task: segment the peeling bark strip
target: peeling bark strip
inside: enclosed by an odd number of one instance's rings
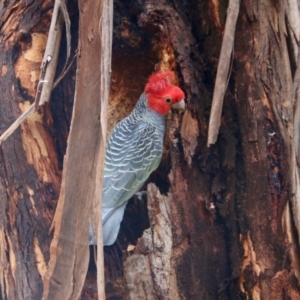
[[[236,26],[237,19],[239,12],[240,0],[230,0],[228,8],[223,40],[220,54],[219,59],[214,91],[211,110],[210,117],[208,133],[208,140],[207,145],[208,147],[216,142],[218,136],[223,106],[224,97],[228,83],[230,75],[230,64],[232,56]]]
[[[300,168],[299,170],[300,162],[300,153],[299,149],[300,145],[299,135],[300,127],[300,91],[299,87],[300,81],[300,61],[299,40],[300,38],[299,33],[300,15],[296,0],[289,0],[288,3],[289,10],[287,10],[286,14],[288,22],[288,26],[292,48],[294,57],[289,58],[296,63],[291,97],[290,102],[290,106],[293,107],[293,114],[292,121],[288,122],[287,133],[290,139],[290,171],[291,193],[291,199],[293,214],[298,233],[298,243],[300,246]],[[300,272],[300,265],[297,271]],[[296,240],[292,241],[296,243]]]
[[[104,120],[100,120],[105,114],[109,86],[111,45],[103,43],[111,43],[112,7],[105,1],[90,2],[81,1],[79,6],[80,12],[80,39],[79,43],[80,55],[78,59],[76,94],[66,156],[65,155],[62,182],[62,186],[54,221],[54,236],[50,249],[51,255],[49,265],[49,270],[45,277],[43,299],[78,299],[80,295],[85,278],[88,265],[88,223],[90,216],[92,202],[95,195],[95,190],[101,191],[101,184],[102,168],[105,145],[106,126],[102,127]],[[100,269],[103,264],[99,263],[99,272],[101,276],[99,286],[99,299],[104,299],[103,276]],[[101,262],[101,250],[97,261]],[[107,28],[107,35],[102,35]],[[100,230],[97,235],[101,239]],[[101,207],[101,200],[98,205]],[[100,180],[100,185],[96,180]]]
[[[94,221],[97,237],[97,276],[98,298],[99,300],[104,299],[105,295],[104,284],[104,269],[103,248],[102,225],[102,198],[103,176],[103,170],[106,147],[107,125],[107,117],[109,93],[110,89],[111,69],[112,47],[113,21],[113,1],[109,0],[103,0],[102,17],[99,27],[99,31],[101,38],[101,63],[100,86],[101,113],[100,115],[101,135],[99,155],[97,162],[97,168],[95,182],[95,192],[93,200],[94,206],[92,211],[94,215]]]
[[[62,16],[61,7],[65,7],[65,0],[56,0],[54,4],[51,23],[50,26],[47,43],[41,68],[41,74],[37,89],[37,92],[35,100],[35,111],[37,111],[40,105],[43,105],[44,103],[49,101],[55,76],[60,46],[62,32],[63,20]]]

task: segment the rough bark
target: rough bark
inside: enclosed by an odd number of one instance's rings
[[[50,237],[47,233],[51,224],[52,218],[60,188],[60,175],[52,136],[50,131],[52,119],[49,113],[49,107],[44,107],[44,114],[37,114],[31,118],[9,139],[1,147],[1,161],[0,165],[1,179],[1,237],[0,248],[1,266],[0,274],[2,295],[4,299],[27,299],[40,298],[42,291],[42,279],[47,268],[47,262],[49,258],[49,249]],[[33,99],[47,34],[51,5],[50,1],[39,1],[29,4],[12,1],[1,2],[0,12],[1,28],[0,38],[1,42],[0,59],[1,71],[0,84],[1,88],[0,121],[0,127],[2,132],[28,107]],[[31,18],[31,14],[35,14],[36,18]],[[43,4],[44,10],[39,9]]]
[[[1,146],[0,179],[0,199],[1,207],[0,224],[1,290],[4,299],[40,299],[43,287],[42,279],[47,268],[47,263],[49,259],[49,246],[50,240],[49,231],[60,187],[60,175],[54,141],[51,132],[52,119],[48,106],[43,109],[43,113],[35,114]],[[25,1],[6,1],[0,3],[0,61],[1,65],[0,88],[0,127],[2,132],[27,108],[34,99],[35,89],[39,75],[40,63],[42,59],[50,20],[52,5],[50,1],[36,1],[30,4]]]
[[[74,72],[77,65],[73,65],[63,83],[59,85],[53,93],[50,105],[46,104],[40,111],[34,114],[1,145],[1,160],[0,164],[1,182],[0,196],[1,200],[0,225],[1,236],[0,249],[0,279],[1,291],[3,299],[41,299],[43,290],[43,278],[46,271],[50,255],[49,248],[52,237],[50,229],[60,191],[61,172],[62,163],[71,116],[74,92]],[[33,103],[40,74],[40,68],[46,44],[53,6],[50,1],[2,1],[0,5],[0,56],[1,76],[0,127],[2,133]],[[72,23],[73,41],[73,56],[77,45],[77,32],[76,23]],[[62,67],[65,61],[66,46],[64,41],[58,62]],[[73,18],[78,18],[76,5],[71,4],[68,9]],[[58,73],[62,70],[60,66]]]
[[[108,121],[108,131],[131,110],[138,98],[150,73],[156,68],[171,68],[176,71],[179,83],[186,93],[187,110],[183,116],[175,115],[169,121],[162,163],[144,188],[148,190],[147,199],[132,199],[128,205],[116,245],[104,247],[105,257],[106,297],[112,299],[299,299],[299,237],[295,224],[295,205],[291,205],[291,151],[290,136],[293,131],[293,102],[291,98],[297,55],[295,51],[299,14],[295,16],[295,1],[254,0],[241,2],[237,25],[231,76],[225,96],[219,136],[216,145],[207,148],[207,129],[217,67],[223,34],[228,1],[176,0],[129,1],[115,1],[112,76]],[[39,298],[42,292],[41,277],[48,264],[50,239],[48,233],[59,192],[62,164],[71,117],[72,97],[67,97],[68,91],[74,91],[74,82],[68,76],[60,87],[54,91],[50,108],[46,106],[42,115],[36,115],[3,144],[1,151],[0,179],[1,205],[0,231],[1,286],[4,298],[21,299]],[[19,114],[23,106],[33,99],[35,84],[30,81],[28,68],[38,73],[39,63],[26,65],[30,52],[39,47],[33,47],[48,29],[50,11],[36,9],[37,16],[29,21],[27,16],[35,4],[23,12],[25,23],[18,18],[12,2],[4,10],[0,3],[1,29],[0,125],[1,133]],[[81,299],[97,299],[96,272],[91,263]],[[78,15],[74,14],[72,23],[78,25]],[[77,39],[74,31],[72,38]],[[46,17],[39,17],[42,12]]]
[[[146,1],[140,5],[134,0],[128,6],[117,2],[115,16],[115,39],[113,75],[131,70],[130,53],[142,51],[142,41],[149,39],[149,56],[158,67],[175,67],[181,84],[187,95],[188,110],[182,118],[176,115],[169,123],[164,159],[159,169],[150,179],[154,184],[148,185],[148,210],[150,226],[135,245],[133,234],[137,240],[140,236],[131,221],[142,211],[134,200],[128,207],[118,240],[123,247],[124,275],[118,274],[119,263],[112,263],[111,256],[115,258],[107,249],[107,279],[108,297],[117,294],[127,299],[143,298],[145,291],[141,288],[127,288],[128,279],[142,286],[147,280],[147,274],[151,273],[156,299],[281,299],[285,297],[299,300],[298,269],[298,239],[289,202],[291,196],[290,183],[290,140],[288,135],[292,118],[291,96],[295,66],[292,62],[285,20],[287,11],[283,3],[260,1],[242,2],[238,20],[231,78],[225,98],[218,143],[207,150],[207,128],[215,75],[225,21],[227,2],[179,1]],[[142,277],[138,271],[136,281],[131,277],[137,265],[147,269]],[[137,69],[132,76],[147,78],[148,71]],[[126,92],[127,79],[122,78],[119,91]],[[112,93],[112,104],[120,98],[116,93]],[[149,264],[145,263],[142,254],[148,258]],[[130,83],[136,82],[135,77],[130,77]]]
[[[98,1],[94,4],[83,1],[79,3],[80,20],[79,25],[79,53],[74,106],[66,154],[64,159],[62,185],[53,224],[55,229],[54,235],[50,248],[50,259],[47,272],[44,279],[44,290],[43,299],[79,299],[87,271],[89,257],[88,238],[88,224],[94,220],[91,214],[93,201],[96,196],[101,201],[96,201],[95,208],[98,212],[94,214],[97,219],[95,234],[97,234],[98,246],[102,250],[102,234],[99,222],[101,218],[101,206],[102,178],[105,150],[107,103],[108,103],[111,59],[112,6],[106,1]],[[98,250],[97,270],[99,299],[104,299],[103,258],[102,251]]]

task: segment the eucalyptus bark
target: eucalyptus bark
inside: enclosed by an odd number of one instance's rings
[[[132,65],[130,54],[137,53],[136,59],[142,66],[147,60],[158,68],[175,68],[181,86],[186,93],[188,109],[183,117],[176,115],[170,120],[165,146],[166,150],[161,166],[151,177],[147,188],[149,223],[150,227],[141,235],[130,220],[134,218],[138,219],[141,211],[136,201],[128,205],[119,237],[123,249],[124,275],[119,274],[107,249],[107,278],[114,278],[115,285],[107,284],[111,296],[116,294],[129,299],[144,298],[146,294],[149,299],[269,299],[299,299],[299,263],[296,200],[292,201],[293,193],[291,179],[291,133],[293,126],[293,101],[291,97],[293,85],[293,75],[296,69],[295,58],[291,45],[293,31],[288,31],[292,18],[288,17],[290,7],[283,3],[268,1],[241,1],[236,30],[231,74],[224,102],[219,135],[216,144],[207,149],[207,130],[215,77],[226,16],[227,1],[164,1],[133,2],[129,5],[121,5],[118,1],[115,10],[115,45],[113,53],[113,79],[111,107],[118,107],[113,103],[124,99],[129,102],[131,83],[139,82],[139,78],[147,78],[148,72]],[[148,42],[148,50],[140,59],[138,55]],[[129,79],[124,78],[126,73],[132,74]],[[299,11],[295,15],[299,20]]]
[[[92,3],[79,1],[79,52],[74,105],[66,155],[64,159],[62,183],[58,204],[54,219],[54,237],[51,243],[48,270],[44,279],[44,290],[43,299],[79,299],[87,272],[89,258],[88,235],[89,224],[94,221],[92,211],[94,211],[96,228],[98,250],[97,255],[98,299],[104,299],[104,273],[102,248],[101,209],[102,177],[105,151],[107,103],[108,102],[111,61],[112,5],[111,1],[102,0]],[[94,200],[95,205],[91,206]]]
[[[226,17],[227,1],[178,0],[114,1],[114,27],[111,88],[108,115],[108,132],[121,119],[129,113],[142,92],[148,76],[157,68],[176,70],[179,84],[186,93],[187,109],[183,116],[175,114],[169,121],[162,163],[144,188],[147,192],[147,200],[132,199],[128,205],[116,245],[105,247],[106,298],[140,299],[299,299],[299,238],[297,220],[297,200],[290,172],[294,168],[298,173],[298,166],[293,159],[293,146],[298,155],[297,123],[294,124],[295,104],[299,93],[293,84],[297,81],[297,42],[299,38],[299,13],[296,0],[289,0],[285,2],[266,0],[241,1],[235,36],[231,74],[224,100],[219,134],[216,144],[207,149],[207,133],[215,79]],[[50,242],[52,238],[48,233],[60,191],[61,175],[71,115],[75,73],[74,68],[52,95],[51,106],[46,105],[41,112],[28,119],[1,147],[0,178],[0,269],[1,291],[5,299],[40,299],[43,289],[43,277],[48,267]],[[52,6],[38,1],[29,7],[25,2],[6,1],[0,4],[0,100],[0,131],[4,131],[33,100],[49,24]],[[90,267],[81,299],[97,299],[96,272]],[[79,16],[76,12],[72,15],[72,41],[76,42]]]
[[[0,171],[0,278],[1,290],[3,299],[40,299],[43,291],[42,279],[47,269],[47,263],[49,259],[49,247],[51,239],[49,231],[60,189],[60,181],[61,171],[59,167],[54,138],[51,132],[54,128],[49,106],[45,106],[40,112],[33,115],[10,137],[1,146]],[[30,4],[25,1],[2,1],[0,5],[0,99],[0,127],[2,133],[27,109],[34,100],[37,82],[39,78],[40,66],[45,48],[50,21],[52,4],[46,1],[36,1]]]

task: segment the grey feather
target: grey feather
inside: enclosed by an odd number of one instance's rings
[[[131,114],[116,125],[107,144],[105,160],[103,190],[102,205],[103,245],[111,245],[116,240],[119,229],[127,202],[141,187],[151,174],[158,166],[161,160],[164,139],[166,127],[166,117],[158,114],[147,107],[146,95],[142,94]],[[94,244],[94,240],[90,233],[90,244]]]

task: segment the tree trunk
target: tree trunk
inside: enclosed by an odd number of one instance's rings
[[[219,136],[216,144],[207,149],[207,135],[212,96],[226,17],[228,1],[131,0],[127,1],[114,1],[114,26],[111,91],[108,115],[108,132],[120,120],[130,112],[142,92],[148,76],[156,69],[175,69],[179,84],[186,93],[187,109],[183,116],[174,114],[169,121],[162,163],[144,188],[147,192],[141,199],[133,198],[128,204],[117,242],[109,247],[104,247],[105,257],[106,297],[112,299],[300,299],[299,284],[299,237],[296,212],[297,206],[290,171],[293,167],[291,139],[294,108],[292,94],[297,58],[295,43],[298,39],[299,13],[296,0],[280,1],[261,0],[241,1],[235,36],[232,70],[224,102]],[[42,280],[48,267],[51,236],[49,232],[60,190],[61,175],[73,104],[75,65],[52,94],[51,103],[30,118],[1,145],[0,182],[0,267],[1,290],[4,299],[40,299],[43,291]],[[52,6],[47,1],[34,3],[8,1],[0,5],[0,100],[0,129],[2,133],[20,114],[33,101],[49,25]],[[91,259],[87,278],[81,299],[97,299],[95,270]],[[78,36],[78,14],[75,2],[68,1],[72,24],[72,43],[75,50]],[[64,64],[64,43],[59,63]]]
[[[1,267],[0,278],[2,295],[4,299],[41,299],[43,289],[42,278],[47,269],[47,263],[49,259],[49,247],[51,239],[49,232],[59,193],[61,172],[58,163],[56,147],[53,134],[54,125],[49,105],[43,107],[43,111],[32,116],[8,139],[1,145],[0,180],[0,200],[1,206],[0,229],[0,260]],[[47,1],[36,1],[30,4],[25,1],[3,1],[0,5],[0,59],[1,65],[0,88],[0,125],[2,134],[9,126],[23,111],[27,109],[34,99],[36,86],[39,77],[40,67],[47,38],[47,33],[51,14],[52,4]]]
[[[217,144],[207,149],[207,127],[216,71],[226,16],[227,1],[191,1],[161,1],[146,1],[141,5],[134,1],[127,5],[116,2],[113,76],[117,84],[112,86],[112,103],[124,98],[124,92],[132,97],[132,83],[136,84],[140,78],[146,79],[149,73],[144,64],[155,64],[160,68],[176,68],[181,87],[186,91],[188,108],[183,117],[175,115],[169,123],[164,159],[159,168],[151,178],[147,190],[150,228],[145,230],[142,236],[132,219],[138,220],[143,211],[135,201],[128,205],[119,237],[123,250],[124,274],[120,276],[114,255],[107,248],[107,278],[113,278],[114,284],[107,283],[107,296],[116,294],[133,299],[300,299],[299,288],[298,239],[291,204],[290,159],[291,153],[288,132],[293,113],[290,95],[292,91],[295,57],[291,50],[291,38],[286,30],[288,6],[270,1],[242,1],[236,29],[232,71],[225,99]],[[132,54],[138,64],[131,61]],[[122,281],[125,289],[119,288]]]

